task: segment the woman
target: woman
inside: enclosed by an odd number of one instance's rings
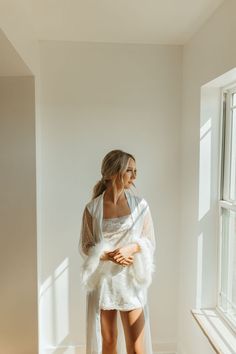
[[[127,354],[152,354],[152,350],[147,299],[147,289],[151,282],[154,269],[153,258],[155,247],[155,236],[150,209],[145,199],[141,198],[130,191],[136,177],[136,162],[134,156],[121,150],[112,150],[104,157],[101,168],[102,178],[94,187],[92,200],[86,204],[83,214],[80,241],[80,251],[84,259],[82,267],[82,281],[87,290],[87,327],[86,354],[124,354],[127,350]]]

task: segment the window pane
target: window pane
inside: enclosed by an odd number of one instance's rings
[[[236,201],[236,110],[235,108],[232,112],[232,123],[231,142],[231,150],[230,169],[230,198],[232,201]]]
[[[235,211],[222,208],[222,229],[221,258],[221,273],[220,296],[220,306],[225,313],[225,314],[236,326],[236,213]]]

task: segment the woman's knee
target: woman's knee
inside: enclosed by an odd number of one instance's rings
[[[115,345],[116,345],[117,341],[117,329],[110,329],[108,330],[102,331],[102,335],[103,343],[105,343],[105,344],[110,346]]]
[[[117,342],[117,332],[115,331],[110,331],[107,333],[103,333],[102,337],[103,341],[103,345],[105,345],[105,346],[110,348],[110,347],[112,348],[116,346]]]
[[[118,332],[117,334],[117,311],[115,310],[102,310],[101,313],[101,326],[102,342],[104,351],[108,353],[114,353],[116,348]]]

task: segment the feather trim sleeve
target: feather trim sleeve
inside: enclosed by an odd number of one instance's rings
[[[87,290],[90,291],[94,290],[100,282],[102,275],[104,271],[104,261],[101,261],[100,258],[105,251],[112,251],[111,247],[108,242],[102,241],[96,243],[93,231],[93,221],[92,217],[86,206],[83,214],[82,221],[80,236],[79,247],[79,251],[84,261],[81,268],[81,275],[82,283]]]
[[[88,256],[89,248],[95,245],[95,240],[93,234],[92,217],[87,207],[85,207],[82,218],[82,222],[81,227],[79,245],[79,251],[82,257],[85,258],[85,256]]]
[[[152,280],[152,274],[155,270],[154,257],[154,253],[156,246],[155,235],[153,223],[151,214],[150,209],[148,205],[146,206],[143,218],[143,223],[142,230],[140,235],[135,237],[134,241],[139,245],[140,249],[134,256],[134,262],[132,268],[134,278],[133,280],[136,286],[143,286],[147,287],[151,284]]]

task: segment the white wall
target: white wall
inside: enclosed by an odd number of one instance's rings
[[[12,44],[17,52],[21,57],[25,64],[33,75],[38,75],[39,71],[39,47],[37,39],[34,30],[32,19],[29,15],[27,8],[23,1],[20,2],[16,0],[10,0],[6,1],[0,1],[0,28]]]
[[[27,66],[6,36],[2,30],[0,28],[0,48],[1,52],[0,61],[0,76],[31,76],[32,74]]]
[[[0,240],[1,244],[0,267],[1,288],[0,295],[0,352],[6,354],[26,354],[37,353],[38,345],[37,286],[37,246],[36,223],[36,171],[35,166],[36,162],[35,145],[35,110],[34,81],[33,77],[0,77],[0,167],[1,171],[0,178],[0,189],[1,193],[0,204]]]
[[[189,310],[198,306],[216,306],[217,268],[217,201],[219,142],[219,108],[214,102],[220,90],[212,88],[206,94],[205,87],[202,91],[202,109],[200,105],[200,94],[202,85],[226,72],[236,66],[236,49],[234,44],[235,40],[236,26],[235,17],[236,1],[228,0],[220,7],[196,35],[184,46],[183,55],[183,105],[181,145],[181,191],[182,199],[180,269],[178,338],[180,354],[197,354],[202,353],[206,354],[214,352],[210,345],[191,315]],[[210,123],[208,132],[205,137],[201,136],[207,122]],[[199,275],[199,270],[202,266],[202,275]],[[201,262],[201,252],[204,257]],[[202,252],[201,249],[201,238],[202,240]],[[208,99],[208,106],[205,104]]]
[[[169,343],[176,340],[176,303],[179,309],[178,338],[181,354],[212,353],[212,349],[190,314],[190,309],[196,306],[197,284],[198,235],[203,234],[204,239],[213,239],[216,231],[216,178],[218,131],[217,115],[213,115],[211,156],[213,168],[210,179],[210,208],[199,221],[199,191],[200,127],[205,122],[200,116],[200,86],[236,66],[236,50],[234,43],[236,4],[234,0],[227,0],[183,49],[183,114],[180,126],[181,74],[181,47],[60,43],[41,43],[42,81],[41,99],[42,117],[37,116],[38,162],[38,199],[40,282],[44,285],[42,297],[42,324],[45,328],[42,338],[46,345],[59,343],[75,345],[84,342],[84,294],[80,289],[78,278],[78,256],[76,249],[82,209],[96,180],[100,177],[99,170],[102,157],[112,148],[124,148],[136,155],[138,164],[138,187],[150,203],[159,242],[158,273],[150,292],[153,337],[155,341]],[[32,72],[38,73],[38,49],[31,25],[22,8],[15,0],[11,0],[1,6],[0,16],[2,28]],[[209,275],[216,263],[215,243],[208,261],[203,263],[203,270]],[[215,304],[215,293],[204,288],[201,300],[205,304]],[[216,276],[207,276],[202,284],[212,290],[216,283]],[[18,121],[13,122],[15,138],[23,127],[16,128]],[[27,174],[31,169],[34,156],[28,157]],[[181,131],[181,179],[179,161],[180,127]],[[180,239],[178,233],[179,213],[182,208]],[[34,212],[34,201],[30,199],[25,210],[31,205]],[[19,90],[15,97],[22,97],[26,91]],[[179,272],[176,267],[178,254],[180,258]],[[22,245],[14,242],[18,252]],[[176,302],[179,283],[179,303]],[[178,204],[181,191],[182,203]],[[7,148],[10,141],[4,140]],[[12,182],[6,178],[7,186]],[[18,220],[13,212],[13,220]],[[49,318],[48,327],[44,323]],[[14,83],[13,88],[20,88]],[[21,151],[15,146],[14,151]],[[18,181],[11,181],[17,186]],[[13,129],[9,129],[9,137]]]
[[[41,191],[41,224],[39,257],[42,292],[40,307],[41,319],[40,324],[42,346],[76,346],[85,342],[85,294],[80,285],[79,270],[79,256],[77,250],[82,213],[85,203],[90,199],[92,188],[101,175],[100,167],[103,156],[111,149],[120,148],[128,151],[136,155],[138,172],[137,183],[139,191],[150,203],[158,240],[157,272],[150,293],[150,306],[153,341],[159,343],[158,349],[165,348],[173,349],[176,341],[176,322],[178,283],[178,250],[180,206],[180,121],[181,89],[181,47],[175,46],[104,44],[61,42],[40,42],[41,76],[41,116],[37,138],[41,145],[38,178]]]

